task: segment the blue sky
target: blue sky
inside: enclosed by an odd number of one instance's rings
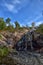
[[[5,19],[9,17],[11,18],[11,22],[13,25],[14,21],[17,21],[22,25],[20,26],[24,25],[22,26],[27,25],[32,25],[30,24],[34,21],[36,24],[37,25],[41,24],[42,22],[43,24],[43,14],[42,16],[43,10],[43,0],[0,0],[0,17],[3,17]]]

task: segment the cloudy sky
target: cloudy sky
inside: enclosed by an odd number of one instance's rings
[[[22,25],[28,25],[26,24],[30,25],[33,21],[37,24],[36,25],[42,24],[40,23],[43,23],[43,0],[0,0],[0,17],[3,17],[5,19],[9,17],[11,18],[11,23],[15,22],[13,21],[17,21]]]

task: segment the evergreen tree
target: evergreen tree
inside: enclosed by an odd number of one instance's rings
[[[9,18],[6,19],[6,23],[9,27],[11,19]]]
[[[0,30],[1,30],[5,29],[6,25],[3,18],[0,18]]]
[[[13,23],[15,23],[15,28],[18,29],[20,28],[20,25],[17,21]]]

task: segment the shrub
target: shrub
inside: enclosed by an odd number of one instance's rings
[[[8,55],[9,51],[7,47],[0,47],[0,57],[3,57]]]

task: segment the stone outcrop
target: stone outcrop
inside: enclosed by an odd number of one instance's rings
[[[8,46],[14,47],[18,41],[19,40],[20,40],[22,36],[23,36],[25,32],[17,32],[11,33],[7,31],[3,31],[2,33],[1,31],[2,39],[0,42],[1,46],[3,41],[4,46],[6,43],[7,45]],[[5,42],[5,43],[4,44],[4,42]]]
[[[32,42],[33,49],[34,51],[38,50],[39,53],[40,51],[40,49],[43,48],[43,35],[35,33],[34,36],[34,40],[33,37],[31,41],[30,37],[29,32],[27,34],[23,35],[21,39],[17,42],[16,49],[19,50],[23,50],[27,48],[27,50],[30,50],[31,52],[31,44]]]
[[[17,49],[20,47],[21,48],[22,46],[22,50],[23,48],[24,50],[27,45],[27,49],[30,50],[31,50],[31,43],[30,39],[29,35],[30,37],[29,32],[24,32],[18,31],[20,32],[9,33],[11,32],[1,32],[2,38],[2,40],[0,40],[0,44],[3,45],[5,45],[12,48],[16,48],[16,44],[17,46],[18,44]],[[34,34],[35,37],[33,41],[32,40],[33,44],[32,42],[34,50],[38,50],[38,52],[39,52],[38,48],[39,49],[43,50],[40,48],[43,48],[43,35],[39,34],[34,33],[36,34]]]

